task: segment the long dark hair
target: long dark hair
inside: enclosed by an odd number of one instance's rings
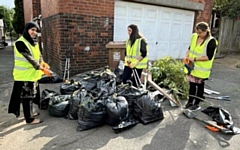
[[[139,30],[137,26],[137,25],[132,24],[127,27],[132,29],[132,33],[131,33],[129,38],[131,45],[133,45],[136,39],[143,37],[139,34]]]
[[[203,43],[202,41],[201,46],[211,35],[210,29],[208,24],[205,22],[199,22],[196,26],[196,30],[202,30],[203,32],[207,31],[207,33],[205,37]]]

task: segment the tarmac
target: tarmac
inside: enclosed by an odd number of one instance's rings
[[[85,131],[79,132],[76,131],[78,124],[77,120],[69,120],[62,118],[58,118],[50,116],[47,110],[36,110],[42,114],[38,117],[44,119],[43,123],[36,125],[26,125],[23,116],[22,111],[19,119],[13,115],[7,113],[7,109],[13,84],[12,74],[13,64],[13,49],[10,45],[3,50],[0,49],[0,130],[0,149],[3,150],[63,150],[194,150],[237,150],[240,146],[240,135],[225,135],[219,132],[213,132],[206,129],[204,124],[196,120],[188,118],[182,114],[182,109],[178,107],[172,107],[167,100],[162,103],[162,107],[165,119],[146,125],[139,124],[136,126],[119,134],[115,134],[110,126],[106,125]],[[215,106],[224,108],[231,114],[235,126],[240,128],[240,112],[239,114],[240,102],[239,96],[240,90],[240,68],[234,67],[240,63],[240,55],[228,55],[223,58],[215,60],[210,80],[207,81],[205,88],[207,88],[221,93],[220,96],[226,95],[230,96],[231,101],[226,101],[210,99],[205,99]],[[48,89],[58,92],[62,83],[56,84],[40,84],[41,90]],[[195,113],[200,117],[204,119],[210,120],[210,118],[199,111]],[[205,102],[201,103],[202,108],[209,106],[209,103]],[[182,101],[183,105],[187,101]]]

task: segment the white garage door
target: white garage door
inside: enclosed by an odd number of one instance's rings
[[[114,41],[125,41],[128,36],[127,31],[127,26],[131,24],[137,24],[141,33],[142,33],[147,40],[149,47],[149,60],[155,60],[161,58],[165,56],[170,56],[174,58],[183,58],[189,46],[190,36],[192,32],[194,19],[194,12],[185,10],[164,7],[148,5],[144,4],[133,3],[129,2],[115,1],[114,24]]]

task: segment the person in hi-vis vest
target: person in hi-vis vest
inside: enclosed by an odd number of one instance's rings
[[[216,39],[215,38],[211,36],[211,31],[210,33],[209,25],[205,22],[201,22],[197,24],[195,28],[196,32],[192,34],[191,39],[190,45],[185,57],[185,59],[189,61],[194,64],[193,67],[192,71],[187,73],[187,69],[185,67],[185,70],[187,74],[187,79],[189,82],[190,86],[189,91],[189,95],[194,95],[198,97],[200,97],[199,98],[195,98],[190,96],[189,97],[187,104],[185,105],[185,109],[196,110],[197,110],[201,109],[200,105],[201,99],[198,99],[201,98],[204,99],[204,81],[208,79],[210,76],[212,66],[217,48],[218,43]]]
[[[148,60],[147,56],[148,48],[146,41],[143,37],[143,36],[140,35],[139,30],[137,25],[132,24],[130,25],[129,25],[127,29],[128,31],[129,37],[126,41],[125,60],[124,69],[122,77],[123,83],[126,84],[127,80],[131,79],[132,73],[133,73],[133,69],[136,69],[138,76],[140,79],[143,69],[147,68],[147,64]],[[137,85],[136,80],[133,79],[133,85],[135,86]]]
[[[41,78],[44,73],[48,76],[51,76],[51,72],[49,69],[49,65],[43,61],[40,51],[39,46],[36,40],[37,35],[37,31],[39,31],[39,26],[34,22],[28,22],[25,26],[22,37],[18,38],[14,45],[14,64],[13,73],[14,83],[12,92],[8,109],[8,113],[12,113],[16,115],[16,117],[20,117],[20,103],[22,103],[24,116],[26,123],[31,124],[37,124],[42,122],[42,120],[33,118],[38,115],[38,113],[32,114],[32,108],[31,104],[32,102],[36,104],[40,107],[40,93],[39,86],[37,81]]]

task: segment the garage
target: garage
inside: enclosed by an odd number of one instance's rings
[[[190,36],[192,33],[194,22],[194,18],[195,12],[187,10],[173,8],[169,7],[157,6],[144,4],[120,1],[115,1],[114,18],[114,41],[125,41],[128,36],[127,31],[127,26],[130,24],[137,24],[141,33],[142,33],[147,40],[149,47],[149,60],[155,60],[161,58],[165,56],[169,56],[175,58],[183,58],[187,49],[189,45]]]

